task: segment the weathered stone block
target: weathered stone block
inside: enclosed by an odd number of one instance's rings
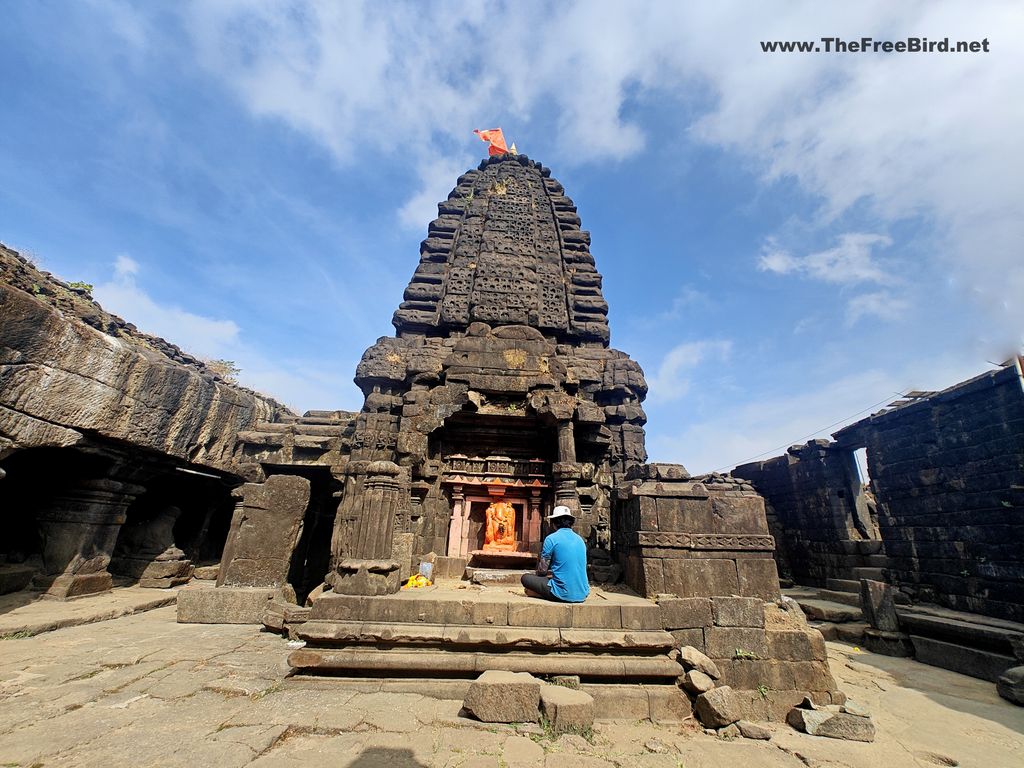
[[[777,600],[780,595],[779,580],[776,562],[771,557],[766,558],[737,558],[736,563],[738,578],[738,592],[745,596],[756,597],[769,602]]]
[[[704,637],[702,628],[689,629],[675,630],[670,632],[675,642],[675,646],[682,647],[689,646],[703,653],[704,649]]]
[[[766,658],[768,654],[766,635],[764,630],[753,628],[725,627],[712,627],[705,630],[705,644],[707,654],[712,658],[732,658],[737,655],[752,654],[758,658]]]
[[[691,702],[688,696],[676,686],[647,686],[647,692],[649,703],[649,718],[656,723],[682,723],[693,715],[693,710]]]
[[[669,599],[661,600],[658,604],[661,610],[663,628],[669,630],[699,628],[712,625],[712,613],[711,600],[704,598],[687,598],[683,599]]]
[[[310,480],[294,475],[273,475],[263,484],[250,483],[243,486],[243,502],[235,511],[225,547],[218,579],[218,586],[259,587],[277,587],[285,585],[293,551],[297,543],[310,495]]]
[[[277,591],[273,589],[234,587],[219,587],[217,588],[185,589],[178,593],[177,608],[177,619],[178,623],[227,624],[262,624],[263,615],[268,603]]]
[[[662,629],[660,610],[654,605],[624,605],[620,607],[621,617],[621,625],[623,629],[646,630]]]
[[[540,602],[533,603],[523,604],[509,604],[508,611],[508,626],[555,627],[572,627],[572,606]]]
[[[784,661],[803,661],[815,658],[810,633],[798,630],[767,630],[766,635],[768,650],[768,656],[773,659]]]
[[[737,721],[742,717],[740,706],[734,691],[728,685],[710,690],[698,696],[695,703],[695,711],[700,722],[710,728],[722,728]]]
[[[541,710],[555,732],[581,732],[593,726],[594,718],[594,700],[587,692],[554,685],[546,685],[541,687],[540,696],[540,704]]]
[[[711,600],[713,607],[713,618],[715,626],[740,627],[752,627],[763,628],[765,623],[764,616],[764,602],[758,598],[736,597],[716,597]]]
[[[729,559],[691,559],[665,559],[662,564],[664,576],[664,592],[671,593],[681,597],[705,597],[737,594],[738,588],[736,562]]]
[[[865,619],[875,629],[890,632],[900,632],[899,620],[896,612],[892,586],[886,583],[867,579],[860,579],[860,588],[861,605]]]
[[[1024,706],[1024,666],[1017,666],[1006,670],[997,680],[997,691],[1001,697],[1015,704]]]
[[[519,722],[537,722],[542,683],[528,673],[488,670],[483,673],[471,684],[464,702],[464,708],[475,717],[484,722],[508,723]]]

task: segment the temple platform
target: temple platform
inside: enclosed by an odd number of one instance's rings
[[[539,676],[577,675],[585,682],[672,683],[683,671],[673,652],[674,637],[664,630],[658,605],[627,591],[594,588],[585,603],[569,605],[526,597],[521,587],[466,586],[464,582],[442,582],[431,587],[382,596],[323,595],[315,601],[305,622],[288,626],[291,634],[308,645],[290,654],[289,663],[298,673],[350,677],[364,675],[468,679],[488,670],[527,671]]]

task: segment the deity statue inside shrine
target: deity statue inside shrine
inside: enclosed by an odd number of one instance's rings
[[[485,511],[486,523],[483,550],[507,550],[512,551],[516,550],[515,509],[509,502],[500,501],[492,503]]]

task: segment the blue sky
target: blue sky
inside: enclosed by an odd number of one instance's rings
[[[0,238],[65,279],[92,282],[103,306],[199,355],[237,361],[243,382],[299,409],[360,407],[352,377],[361,352],[384,334],[418,258],[418,242],[460,173],[478,163],[486,151],[472,129],[501,126],[521,151],[549,166],[579,206],[611,307],[612,345],[638,359],[649,377],[648,450],[653,460],[682,462],[695,472],[723,468],[833,430],[843,420],[911,389],[937,389],[981,371],[1020,348],[1024,326],[1024,161],[1020,138],[1024,133],[1024,7],[1014,2],[714,3],[486,3],[64,2],[12,1],[0,31]],[[990,41],[990,54],[763,54],[758,41],[863,36],[893,40],[914,36]]]

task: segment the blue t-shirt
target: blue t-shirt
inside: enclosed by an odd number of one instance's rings
[[[549,584],[553,596],[565,602],[583,602],[590,593],[586,567],[586,545],[583,539],[570,528],[561,528],[548,535],[543,542],[541,558],[549,563],[549,568],[552,574]]]

